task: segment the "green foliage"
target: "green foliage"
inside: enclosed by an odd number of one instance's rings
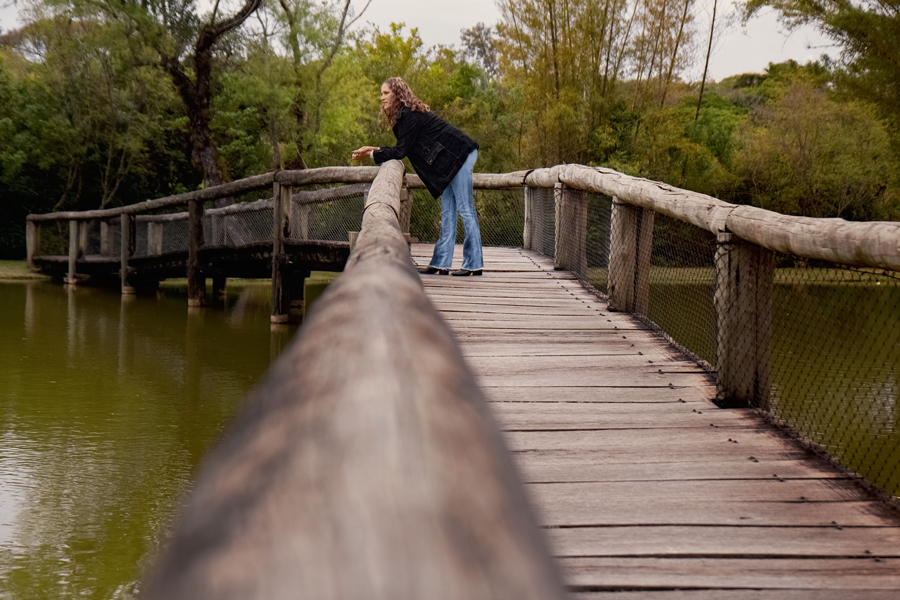
[[[886,124],[879,119],[875,106],[856,101],[836,102],[809,77],[797,75],[782,84],[765,107],[743,122],[738,135],[741,145],[737,161],[737,174],[744,180],[747,192],[754,205],[784,213],[822,217],[841,217],[854,220],[881,219],[891,211],[891,194],[886,194],[889,187],[893,188],[892,175],[896,168]]]
[[[401,75],[435,112],[466,132],[480,144],[478,172],[499,172],[571,162],[601,165],[735,201],[792,213],[858,219],[900,219],[898,168],[896,74],[873,52],[889,46],[883,16],[868,3],[826,18],[801,1],[776,6],[792,19],[818,22],[848,49],[844,56],[801,65],[793,61],[770,65],[764,74],[744,74],[708,84],[698,113],[698,86],[680,81],[693,31],[692,4],[677,0],[653,0],[635,7],[620,1],[501,0],[502,23],[495,27],[476,26],[463,32],[462,49],[427,46],[414,28],[394,23],[386,32],[371,26],[348,34],[341,26],[344,0],[287,0],[263,5],[253,24],[223,36],[213,49],[208,118],[210,139],[225,179],[240,178],[274,169],[349,164],[351,151],[361,145],[393,145],[393,135],[378,122],[380,82]],[[174,58],[191,84],[197,83],[192,56],[198,30],[211,19],[190,2],[159,0],[136,4],[97,0],[35,0],[34,21],[0,39],[0,257],[24,254],[24,215],[59,208],[83,209],[122,204],[196,188],[203,177],[191,164],[194,124],[172,73],[161,66],[160,51]],[[509,198],[487,194],[478,200],[487,227],[509,228],[519,218]],[[436,204],[424,198],[414,216],[424,238],[433,230]],[[856,31],[864,23],[879,40],[867,49],[836,28]]]

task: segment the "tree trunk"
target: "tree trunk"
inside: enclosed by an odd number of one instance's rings
[[[212,53],[213,46],[222,35],[239,26],[259,7],[261,0],[246,0],[241,9],[233,16],[217,23],[213,22],[204,25],[200,28],[194,48],[193,59],[194,80],[188,77],[184,67],[177,58],[161,53],[161,64],[173,81],[185,108],[188,117],[191,143],[191,156],[193,164],[202,170],[206,186],[215,186],[224,182],[224,177],[218,161],[218,154],[211,137],[210,124]]]

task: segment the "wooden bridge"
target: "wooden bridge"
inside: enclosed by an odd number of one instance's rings
[[[784,217],[601,170],[565,167],[476,179],[477,185],[498,190],[526,182],[524,248],[486,248],[483,278],[419,277],[412,266],[428,262],[431,246],[409,243],[403,226],[407,188],[417,185],[395,161],[383,165],[367,194],[360,235],[344,272],[262,383],[200,474],[170,542],[148,580],[146,598],[541,598],[708,599],[895,598],[900,590],[900,516],[895,498],[819,453],[814,441],[772,425],[770,369],[773,251],[893,271],[900,269],[900,226]],[[688,353],[647,319],[650,241],[654,214],[702,226],[716,235],[716,368]],[[607,297],[588,286],[583,190],[613,195]],[[291,194],[275,173],[273,256],[283,254],[278,232],[292,232]],[[536,224],[547,205],[535,192],[550,190],[553,232]],[[279,287],[291,278],[271,257],[277,316]]]
[[[484,280],[430,276],[422,279],[429,298],[452,329],[503,430],[567,586],[581,598],[808,598],[813,599],[894,598],[900,589],[900,519],[898,513],[860,490],[852,479],[765,422],[752,408],[722,409],[715,405],[715,378],[671,347],[659,334],[631,315],[609,311],[608,302],[586,291],[571,273],[554,270],[553,261],[533,251],[487,248]],[[412,251],[418,263],[427,264],[432,247],[417,244]]]

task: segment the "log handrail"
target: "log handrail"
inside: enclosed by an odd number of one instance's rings
[[[84,220],[107,219],[126,214],[137,214],[190,203],[196,201],[211,201],[253,191],[267,189],[276,181],[281,184],[293,186],[325,184],[371,184],[378,171],[378,167],[326,167],[313,169],[271,172],[207,188],[114,208],[83,211],[66,211],[27,215],[26,220],[33,222],[68,220]],[[504,174],[490,174],[480,173],[474,175],[474,184],[477,189],[512,189],[521,188],[529,170]],[[416,174],[406,174],[404,178],[404,185],[413,189],[424,189],[424,185]],[[310,192],[297,192],[301,203],[324,202],[334,198],[319,199],[315,196],[306,197]],[[346,195],[347,191],[343,190],[338,195]]]
[[[291,197],[292,202],[298,205],[307,205],[325,203],[350,196],[361,195],[369,189],[370,184],[349,184],[338,187],[309,191],[301,191],[293,193]],[[270,209],[274,206],[271,198],[250,202],[243,202],[224,207],[205,210],[204,215],[214,216],[231,215]],[[160,223],[180,221],[188,219],[188,211],[156,215],[139,215],[135,218],[138,223]]]
[[[523,185],[548,189],[561,182],[572,188],[616,197],[618,201],[657,212],[695,225],[713,233],[726,232],[768,249],[808,258],[827,260],[850,265],[881,269],[900,270],[900,222],[851,222],[840,219],[827,219],[784,215],[752,206],[736,205],[705,195],[654,181],[626,175],[610,169],[571,165],[561,165],[555,167],[496,174],[476,173],[473,178],[475,189],[495,190],[516,189]],[[275,181],[286,185],[368,183],[375,178],[378,167],[329,167],[297,171],[277,171],[213,187],[112,209],[62,212],[27,215],[30,224],[45,221],[106,219],[126,214],[136,214],[197,201],[213,200],[268,187]],[[415,173],[403,176],[404,187],[420,190],[424,185]],[[235,211],[252,210],[235,205],[226,209]],[[318,201],[311,196],[303,204]],[[337,192],[318,191],[327,194]]]
[[[343,274],[331,285],[297,336],[250,398],[220,446],[208,457],[171,539],[149,579],[146,599],[264,598],[363,598],[376,599],[563,598],[563,590],[499,430],[451,332],[427,299],[397,220],[404,167],[396,160],[384,164],[370,191],[359,238]]]
[[[825,260],[849,265],[879,269],[900,270],[900,223],[880,221],[870,222],[854,222],[833,218],[829,219],[785,215],[756,207],[728,203],[709,196],[644,179],[625,175],[609,169],[587,167],[579,165],[566,165],[533,171],[525,180],[528,185],[539,187],[552,187],[551,182],[559,181],[573,188],[615,197],[621,202],[652,210],[679,220],[688,222],[716,234],[721,232],[732,233],[742,239],[767,249],[807,258]]]

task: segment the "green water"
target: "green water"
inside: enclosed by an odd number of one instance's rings
[[[0,283],[0,598],[130,598],[137,589],[140,572],[157,548],[182,494],[189,488],[193,472],[243,398],[285,346],[295,329],[270,330],[268,285],[230,289],[224,308],[188,312],[184,290],[168,289],[156,296],[125,299],[108,290],[81,288],[70,290],[46,282]]]

